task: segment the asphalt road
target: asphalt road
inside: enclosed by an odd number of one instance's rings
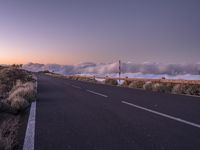
[[[145,91],[89,83],[78,81],[66,80],[39,75],[38,78],[38,95],[36,115],[35,144],[35,149],[38,150],[119,150],[188,150],[198,150],[200,147],[200,98],[176,95],[149,92]]]

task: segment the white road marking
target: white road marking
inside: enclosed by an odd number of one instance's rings
[[[200,128],[200,125],[195,123],[193,123],[189,121],[184,120],[180,118],[175,117],[162,113],[149,109],[148,109],[144,107],[139,106],[125,101],[120,101],[123,103],[139,109],[141,109],[154,114],[164,117],[177,121],[194,127]]]
[[[25,138],[23,148],[23,150],[34,150],[34,146],[35,130],[35,125],[36,109],[36,101],[34,102],[32,102],[30,112],[27,126]]]
[[[78,89],[81,89],[81,87],[73,85],[71,86]]]
[[[189,97],[200,98],[200,96],[196,95],[192,95],[182,94],[172,94],[174,95],[178,95],[185,96]]]
[[[108,96],[107,95],[96,92],[90,90],[86,90],[89,92],[93,94],[101,96],[107,98]]]

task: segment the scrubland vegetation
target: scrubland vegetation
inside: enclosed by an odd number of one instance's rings
[[[36,79],[30,72],[23,70],[19,69],[19,67],[17,66],[4,67],[0,66],[0,149],[10,150],[12,149],[16,149],[19,143],[17,137],[20,124],[21,120],[20,120],[24,114],[26,110],[30,105],[32,101],[34,101],[36,97],[37,87]]]
[[[94,77],[90,77],[90,78],[82,76],[68,76],[70,77],[66,77],[69,79],[81,81],[84,81],[93,83],[97,83],[97,82]]]
[[[125,87],[134,88],[147,90],[150,91],[159,92],[176,94],[180,94],[195,95],[200,96],[200,81],[196,81],[176,80],[167,80],[163,79],[159,80],[143,79],[133,79],[129,80],[125,80],[123,84],[120,86]]]
[[[118,84],[117,80],[109,78],[110,79],[105,79],[104,83],[110,85],[118,85]]]
[[[149,79],[129,78],[119,78],[124,82],[121,84],[119,84],[118,80],[120,79],[118,78],[111,78],[105,77],[103,81],[99,81],[93,76],[87,77],[89,76],[65,76],[57,74],[52,73],[48,73],[48,75],[52,75],[50,76],[65,78],[75,80],[84,81],[88,81],[93,83],[97,83],[111,85],[125,87],[139,89],[141,89],[156,92],[168,93],[177,94],[183,94],[200,96],[200,81],[198,80],[169,80],[164,78],[160,79]]]

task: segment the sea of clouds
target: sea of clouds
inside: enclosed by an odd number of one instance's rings
[[[168,79],[181,79],[196,80],[200,80],[200,63],[192,64],[173,64],[153,63],[149,62],[141,63],[125,62],[121,64],[121,72],[122,72],[121,76],[124,77],[145,78],[160,78],[164,77]],[[118,76],[119,69],[119,65],[118,62],[112,63],[97,63],[85,62],[87,63],[82,63],[74,65],[67,65],[49,64],[45,64],[31,63],[24,65],[23,64],[23,69],[29,70],[30,71],[37,72],[47,70],[65,75],[95,75],[101,77],[107,76],[116,77]]]

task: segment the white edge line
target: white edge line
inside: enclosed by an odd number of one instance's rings
[[[186,96],[189,97],[200,98],[200,96],[196,95],[192,95],[184,94],[179,94],[171,93],[174,95]]]
[[[107,98],[108,96],[100,93],[89,90],[85,90],[93,94],[101,96]]]
[[[157,115],[171,119],[185,124],[199,128],[200,128],[200,125],[195,123],[193,123],[189,121],[184,120],[180,118],[175,117],[162,113],[149,109],[136,105],[125,101],[121,101],[122,103],[138,108],[144,110],[148,112],[150,112],[154,114],[158,114]]]
[[[30,112],[27,126],[25,138],[23,148],[23,150],[34,150],[34,144],[35,140],[34,142],[35,134],[35,125],[36,109],[36,101],[34,102],[32,102]]]

